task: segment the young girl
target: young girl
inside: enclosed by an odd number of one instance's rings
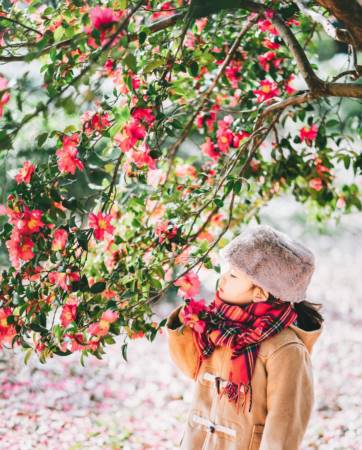
[[[323,330],[323,319],[318,310],[320,306],[305,301],[307,287],[314,270],[314,254],[299,242],[267,225],[249,225],[246,230],[220,251],[221,255],[228,264],[228,269],[220,278],[214,298],[209,306],[191,299],[171,312],[167,320],[167,331],[170,356],[179,369],[196,382],[192,403],[180,448],[186,450],[297,450],[303,438],[311,413],[314,400],[313,376],[310,355],[313,346]]]

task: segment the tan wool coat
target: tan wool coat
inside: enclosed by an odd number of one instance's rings
[[[252,408],[249,413],[249,396],[244,411],[241,407],[238,415],[235,404],[230,402],[225,394],[219,399],[216,387],[216,379],[221,388],[226,385],[228,374],[231,349],[218,346],[209,358],[203,361],[197,374],[198,353],[194,343],[191,328],[180,323],[178,316],[181,306],[172,311],[168,317],[166,325],[169,352],[172,360],[181,371],[195,382],[192,402],[180,446],[181,450],[298,450],[301,443],[309,421],[314,401],[314,391],[312,365],[310,355],[314,344],[322,332],[323,326],[313,331],[307,331],[294,325],[289,326],[276,335],[272,336],[261,343],[252,378]]]

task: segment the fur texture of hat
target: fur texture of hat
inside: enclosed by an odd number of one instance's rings
[[[268,225],[248,225],[244,231],[225,246],[220,252],[221,257],[229,263],[245,272],[254,283],[281,300],[295,303],[306,300],[306,291],[315,268],[315,258],[312,252],[300,242]]]

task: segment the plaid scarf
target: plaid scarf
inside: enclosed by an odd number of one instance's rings
[[[237,405],[237,412],[239,412],[239,404],[241,389],[243,393],[243,410],[244,412],[247,395],[250,391],[250,413],[252,403],[251,380],[255,364],[259,351],[260,343],[278,333],[297,320],[297,314],[292,308],[290,303],[278,299],[272,302],[267,301],[240,305],[231,305],[222,301],[217,290],[213,302],[209,305],[207,317],[205,321],[206,325],[204,332],[200,333],[193,330],[193,336],[199,355],[199,361],[197,371],[199,371],[202,361],[212,354],[216,346],[232,347],[230,363],[229,381],[221,392],[216,378],[216,387],[220,397],[226,392],[230,401],[235,401]]]

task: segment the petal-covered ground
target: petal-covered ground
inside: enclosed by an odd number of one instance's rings
[[[19,351],[15,354],[0,353],[0,406],[1,410],[0,431],[0,450],[52,449],[63,450],[90,449],[159,450],[176,449],[181,437],[192,395],[193,383],[177,370],[169,359],[165,333],[151,343],[145,340],[135,340],[128,352],[128,364],[122,359],[120,345],[110,347],[103,360],[87,358],[85,367],[80,366],[79,355],[51,360],[44,366],[33,357],[25,367],[23,361],[24,354]],[[315,231],[306,229],[302,240],[316,253],[317,267],[309,290],[310,300],[323,303],[327,328],[315,346],[312,357],[314,368],[316,399],[313,413],[301,450],[356,450],[361,448],[362,436],[362,363],[361,359],[362,327],[362,227],[360,218],[350,217],[337,228],[332,225],[330,234],[319,236]],[[296,236],[305,225],[286,226],[282,228],[279,222],[271,224]],[[160,304],[157,313],[161,317],[167,314],[176,304]]]

